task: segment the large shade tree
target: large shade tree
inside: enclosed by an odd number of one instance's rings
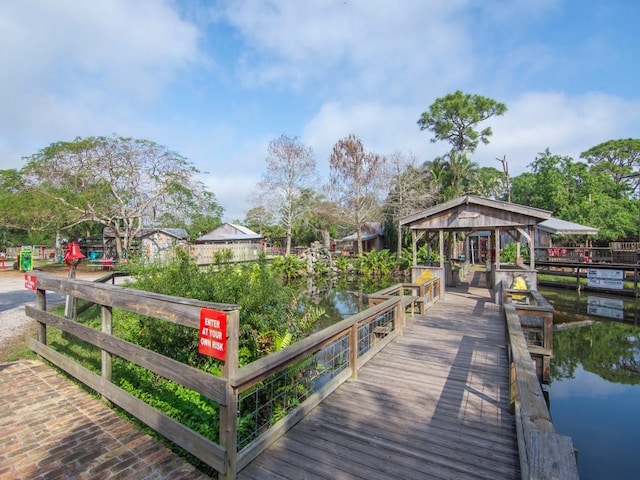
[[[505,190],[505,178],[500,171],[493,167],[482,167],[475,170],[475,171],[470,179],[469,188],[469,192],[475,195],[500,200]],[[510,201],[508,197],[506,201]]]
[[[323,194],[315,190],[309,189],[303,192],[302,200],[307,207],[307,212],[300,220],[296,234],[296,237],[306,240],[308,244],[320,237],[323,248],[327,249],[331,249],[331,236],[336,234],[337,228],[343,218],[342,212],[339,205],[325,197]]]
[[[590,167],[586,163],[574,161],[571,157],[555,155],[548,150],[539,154],[529,166],[530,170],[514,178],[512,195],[514,202],[552,211],[554,217],[594,227],[599,229],[598,240],[614,240],[633,239],[637,234],[637,224],[638,212],[637,203],[631,196],[631,187],[626,186],[626,193],[620,189],[620,184],[616,183],[613,178],[599,168]]]
[[[337,203],[345,213],[345,221],[356,230],[357,240],[357,254],[361,256],[363,252],[362,229],[365,223],[373,220],[379,209],[379,198],[383,191],[385,180],[386,157],[375,153],[366,151],[361,140],[353,134],[351,134],[335,143],[330,158],[330,181],[329,190]]]
[[[35,228],[48,228],[48,222],[57,228],[69,230],[86,223],[95,223],[112,229],[115,237],[117,254],[120,258],[129,251],[134,240],[145,226],[155,226],[164,219],[187,219],[203,212],[222,213],[212,193],[207,191],[197,177],[200,172],[183,156],[149,140],[113,136],[77,138],[73,141],[54,143],[27,158],[27,162],[22,171],[24,182],[24,194],[40,198],[40,215],[30,224]]]
[[[272,211],[261,205],[258,205],[247,211],[243,223],[251,229],[263,235],[268,227],[274,222],[274,216]]]
[[[436,163],[443,171],[440,200],[445,201],[470,192],[472,188],[473,178],[478,168],[477,163],[469,161],[468,154],[474,152],[480,143],[488,144],[492,133],[491,127],[487,126],[481,129],[479,125],[493,116],[499,116],[504,114],[507,108],[504,104],[483,96],[457,91],[437,99],[430,107],[428,111],[423,112],[417,123],[421,130],[426,130],[434,133],[431,142],[444,141],[450,145],[450,151]]]
[[[297,137],[292,138],[282,134],[280,137],[270,142],[266,162],[266,170],[259,185],[260,197],[260,204],[271,210],[285,230],[286,242],[285,254],[290,254],[292,234],[294,224],[305,212],[306,207],[305,203],[300,201],[302,191],[313,186],[317,179],[316,165],[313,151],[310,147],[306,147]]]
[[[640,139],[629,138],[625,139],[610,140],[599,144],[581,153],[581,158],[585,159],[590,164],[611,176],[617,184],[622,184],[623,191],[626,185],[631,185],[634,191],[638,191],[640,183]]]
[[[430,130],[434,135],[430,142],[445,141],[450,144],[453,149],[459,152],[474,152],[480,142],[488,145],[492,130],[487,126],[481,130],[477,130],[478,124],[496,115],[503,115],[507,109],[506,105],[489,98],[479,95],[474,95],[457,91],[435,100],[428,111],[423,112],[417,123],[421,130]]]

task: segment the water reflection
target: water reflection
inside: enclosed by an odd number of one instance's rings
[[[640,330],[638,326],[638,303],[635,299],[597,295],[599,299],[595,303],[587,294],[564,290],[541,289],[541,293],[556,307],[555,319],[560,329],[554,332],[554,357],[551,364],[551,381],[548,387],[551,414],[557,431],[562,434],[571,436],[578,451],[578,466],[581,479],[638,479],[638,463],[636,449],[640,436],[640,417],[637,410],[640,403]],[[623,306],[622,312],[616,312],[621,302]]]
[[[288,284],[299,290],[302,301],[301,309],[310,304],[322,308],[326,314],[320,320],[317,325],[318,330],[326,327],[368,308],[368,295],[398,282],[392,278],[374,279],[359,277],[335,277],[333,278],[314,278],[292,281]]]
[[[561,323],[565,321],[574,321],[578,318],[587,317],[592,320],[612,319],[635,325],[640,325],[640,302],[633,297],[617,296],[593,292],[577,292],[573,290],[563,289],[540,288],[540,292],[549,302],[553,304],[556,310],[554,317],[555,323]]]

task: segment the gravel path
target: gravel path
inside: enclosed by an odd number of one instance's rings
[[[32,320],[27,317],[24,312],[24,308],[26,304],[35,305],[35,292],[31,290],[26,289],[24,285],[24,273],[12,270],[0,270],[0,346],[6,342],[14,340],[24,334],[31,324]],[[47,306],[63,303],[66,299],[63,295],[52,293],[47,295]],[[93,280],[102,276],[105,272],[78,272],[77,278],[89,280]],[[59,274],[64,275],[66,273],[63,268]]]

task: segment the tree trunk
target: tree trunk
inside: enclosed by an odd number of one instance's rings
[[[290,255],[291,253],[292,235],[290,226],[287,227],[286,238],[286,244],[285,255]]]
[[[397,257],[399,260],[402,256],[402,229],[400,221],[400,218],[398,218],[397,233]]]
[[[116,256],[117,258],[121,258],[123,249],[122,244],[122,239],[121,239],[119,230],[115,232],[116,234],[115,238],[116,250]]]
[[[60,230],[56,228],[55,241],[55,262],[59,261],[58,260],[63,258],[64,254],[63,249],[62,251],[61,239]]]
[[[324,228],[322,228],[320,233],[321,233],[322,242],[323,246],[326,250],[330,250],[331,246],[331,244],[330,233],[328,229]]]

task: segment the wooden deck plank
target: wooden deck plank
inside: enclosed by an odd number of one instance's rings
[[[404,433],[399,429],[386,429],[380,434],[380,427],[367,426],[359,429],[357,434],[353,434],[354,429],[350,423],[343,426],[327,422],[322,425],[323,430],[333,430],[335,435],[359,438],[376,445],[381,453],[386,450],[393,453],[397,458],[415,458],[457,472],[474,472],[475,478],[496,478],[496,475],[511,472],[517,465],[513,463],[504,461],[505,456],[509,458],[511,451],[492,447],[491,443],[485,442],[484,448],[478,448],[476,444],[453,438],[446,439],[436,431],[431,430],[426,437],[415,433]],[[430,438],[427,443],[424,438]]]
[[[385,426],[390,429],[395,425],[391,420],[401,423],[400,433],[406,434],[405,426],[409,423],[413,423],[412,433],[422,435],[430,434],[432,430],[437,428],[440,435],[458,440],[460,428],[458,422],[459,418],[454,415],[447,416],[441,415],[434,419],[433,411],[417,411],[406,406],[397,413],[391,413],[386,418]],[[360,411],[366,411],[370,406],[370,402],[363,401],[361,396],[350,395],[351,403],[344,402],[341,406],[331,408],[327,407],[322,414],[326,422],[338,422],[361,421],[366,420],[367,414],[352,413],[357,406]],[[465,426],[469,431],[465,439],[468,442],[475,442],[479,448],[489,442],[493,444],[504,443],[509,451],[512,446],[512,442],[515,437],[515,432],[511,435],[507,435],[501,430],[492,431],[486,428],[486,424],[479,424],[467,423]],[[390,405],[390,411],[396,407]]]
[[[239,479],[361,479],[429,478],[440,479],[458,478],[501,479],[520,478],[514,417],[508,411],[508,373],[503,323],[500,307],[492,303],[489,290],[463,285],[460,292],[448,292],[446,300],[438,302],[424,314],[409,320],[403,335],[387,346],[359,372],[358,379],[344,384],[283,437],[239,473]]]

